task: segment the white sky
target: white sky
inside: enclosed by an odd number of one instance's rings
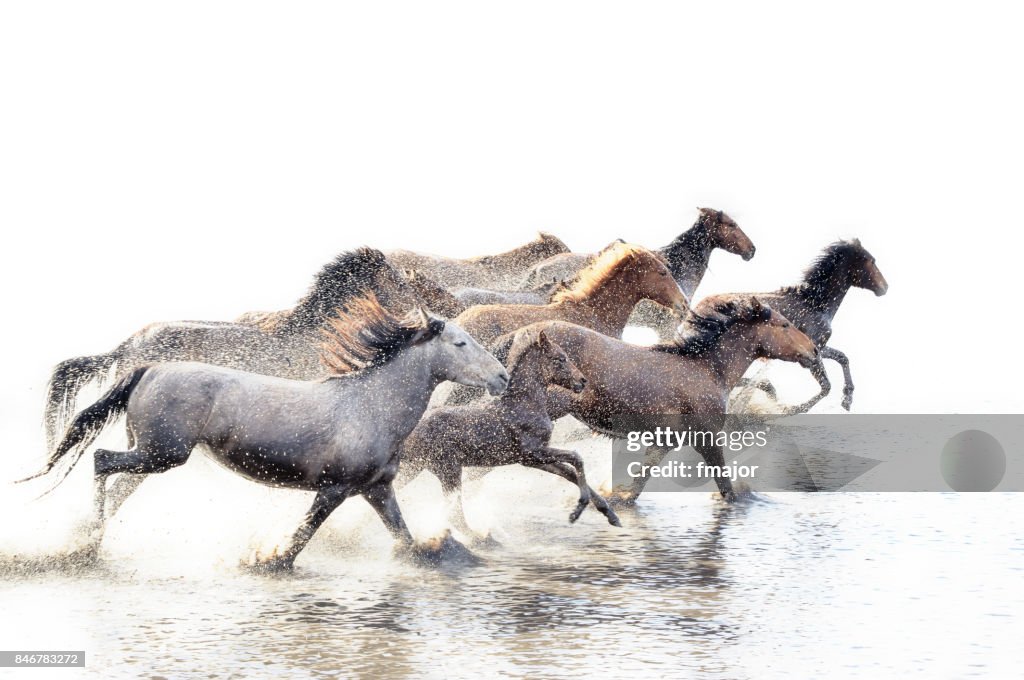
[[[852,358],[859,411],[1021,411],[1015,336],[1019,330],[1023,127],[1020,15],[993,5],[858,3],[844,9],[815,3],[708,3],[686,9],[677,3],[367,3],[361,4],[33,3],[0,7],[0,224],[5,232],[2,259],[4,387],[0,392],[0,428],[41,448],[38,423],[47,370],[62,358],[106,351],[150,320],[228,319],[245,310],[287,307],[303,292],[315,270],[338,251],[364,244],[467,255],[505,250],[546,228],[578,250],[592,250],[617,237],[659,247],[692,223],[698,204],[724,209],[744,227],[759,249],[751,263],[719,252],[697,297],[718,291],[770,289],[791,281],[821,247],[838,236],[860,236],[891,283],[888,297],[853,290],[835,324],[834,344]],[[42,449],[11,454],[23,466]]]

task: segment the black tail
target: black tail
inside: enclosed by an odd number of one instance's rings
[[[68,428],[62,440],[51,454],[44,468],[39,472],[15,483],[23,482],[46,475],[67,453],[74,451],[74,458],[54,487],[64,480],[82,455],[108,424],[126,410],[129,397],[144,374],[149,370],[150,366],[143,366],[136,369],[108,391],[97,401],[77,415]]]
[[[68,420],[75,412],[75,401],[80,391],[92,381],[103,378],[122,354],[122,346],[109,353],[73,358],[61,362],[54,368],[47,386],[47,391],[44,420],[48,450],[53,451],[57,438],[64,429]]]

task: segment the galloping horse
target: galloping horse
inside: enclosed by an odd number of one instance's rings
[[[770,358],[796,362],[809,369],[820,362],[815,344],[783,316],[755,298],[732,295],[705,297],[683,323],[675,342],[647,347],[632,345],[576,325],[559,322],[546,322],[528,326],[523,330],[544,334],[559,345],[589,379],[585,388],[579,395],[560,388],[548,388],[548,413],[553,419],[571,414],[597,432],[620,438],[628,434],[617,429],[626,417],[635,422],[677,414],[693,414],[717,423],[726,412],[728,394],[756,358]],[[647,479],[637,478],[631,487],[614,489],[613,499],[632,504],[642,491]],[[723,450],[712,442],[695,447],[709,465],[723,465]],[[729,479],[722,477],[715,480],[723,497],[730,500],[734,496]],[[512,341],[507,335],[496,344],[496,356],[506,356]]]
[[[387,308],[413,310],[420,302],[400,273],[391,266],[380,251],[368,247],[338,255],[318,273],[310,290],[292,309],[276,312],[248,313],[242,323],[190,321],[149,324],[107,353],[64,360],[54,368],[48,385],[45,418],[48,445],[52,451],[56,436],[63,433],[65,421],[75,412],[75,401],[79,392],[93,380],[101,382],[113,372],[112,380],[121,380],[142,364],[167,361],[197,361],[274,376],[306,380],[325,375],[319,353],[320,331],[326,321],[351,298],[372,291]]]
[[[399,318],[382,307],[373,295],[355,301],[334,319],[322,349],[332,377],[315,381],[295,381],[192,362],[137,367],[96,402],[77,415],[40,475],[49,471],[68,453],[74,454],[65,476],[112,418],[125,412],[131,451],[94,451],[95,513],[98,540],[102,540],[107,477],[115,473],[142,474],[160,473],[185,463],[194,447],[202,446],[213,459],[233,471],[262,484],[317,492],[312,506],[284,551],[260,561],[263,568],[289,568],[321,524],[348,497],[362,494],[403,547],[411,547],[414,541],[400,513],[392,485],[399,463],[399,445],[419,421],[436,386],[447,379],[487,389],[492,395],[504,391],[509,379],[504,367],[460,328],[422,313]]]
[[[619,242],[615,242],[602,251],[587,268],[581,271],[570,287],[555,294],[548,305],[484,305],[470,308],[455,319],[464,329],[485,345],[504,334],[538,321],[558,319],[585,326],[607,335],[620,336],[635,305],[641,300],[649,299],[681,315],[688,311],[688,299],[670,274],[668,265],[662,257],[640,246]]]
[[[708,208],[698,208],[698,218],[692,226],[658,251],[665,259],[672,275],[688,299],[692,298],[706,272],[712,252],[717,248],[738,255],[749,262],[756,252],[755,246],[733,219],[721,211]],[[595,258],[594,254],[566,253],[554,256],[534,266],[524,280],[524,286],[532,286],[536,281],[569,280]],[[631,324],[651,327],[657,331],[662,339],[670,339],[674,333],[676,323],[663,309],[646,302],[639,305],[630,319]]]
[[[869,290],[877,296],[883,296],[889,287],[873,256],[856,239],[845,241],[838,241],[827,246],[805,271],[799,284],[781,288],[776,291],[756,294],[758,298],[786,316],[804,333],[809,336],[819,349],[822,359],[831,359],[840,364],[844,372],[843,409],[850,410],[854,388],[847,355],[827,345],[832,333],[832,321],[850,288],[857,287]],[[812,370],[821,383],[824,367],[820,365]],[[754,387],[773,390],[769,383],[752,383]],[[807,409],[789,408],[785,413],[800,413]],[[824,378],[823,391],[819,398],[827,395],[827,378]]]
[[[587,380],[557,344],[549,340],[543,331],[536,334],[521,330],[515,334],[507,361],[510,379],[508,388],[498,399],[481,406],[447,406],[431,410],[403,443],[401,449],[401,480],[411,480],[422,470],[427,469],[438,478],[447,497],[455,525],[466,533],[470,531],[464,515],[460,496],[463,466],[493,467],[516,464],[543,470],[570,480],[580,488],[579,501],[569,517],[569,522],[575,522],[590,501],[614,526],[619,526],[619,520],[603,498],[588,486],[582,459],[576,452],[553,448],[549,445],[553,426],[546,410],[545,386],[555,385],[578,393],[584,389]]]
[[[706,208],[698,208],[699,215],[695,223],[671,242],[657,251],[664,257],[673,276],[688,298],[692,297],[704,275],[712,252],[717,248],[740,256],[745,260],[750,260],[756,252],[755,246],[734,220],[722,211]],[[522,282],[524,286],[533,286],[540,282],[556,280],[569,280],[596,258],[594,253],[572,253],[568,252],[551,256],[532,267]]]
[[[460,287],[479,287],[500,290],[517,287],[527,269],[536,263],[556,254],[568,252],[569,248],[561,241],[552,235],[541,232],[534,241],[507,252],[501,254],[462,259],[416,253],[403,250],[390,251],[387,255],[390,261],[398,268],[423,272],[447,288],[452,289]]]

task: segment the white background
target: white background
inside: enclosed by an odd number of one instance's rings
[[[1020,327],[1022,127],[1020,16],[998,5],[862,3],[827,8],[817,3],[717,3],[685,8],[676,3],[366,3],[361,6],[305,3],[32,3],[5,3],[0,14],[0,219],[3,230],[3,388],[0,392],[0,428],[20,443],[4,463],[27,472],[42,455],[39,419],[49,367],[67,357],[106,351],[149,321],[179,319],[228,319],[245,310],[288,307],[303,293],[314,272],[337,252],[364,244],[468,256],[505,250],[549,229],[577,250],[594,250],[616,237],[660,247],[693,222],[698,205],[725,209],[759,246],[752,262],[718,252],[697,297],[715,292],[771,289],[791,281],[822,246],[840,236],[859,236],[891,283],[888,297],[852,290],[835,323],[834,345],[850,354],[857,385],[855,410],[900,412],[1021,411],[1016,334]]]

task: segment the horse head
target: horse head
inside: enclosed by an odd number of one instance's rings
[[[434,373],[437,377],[471,387],[485,388],[490,395],[498,395],[508,386],[509,376],[504,366],[465,331],[454,323],[429,316],[420,309],[420,314],[424,322],[423,336],[418,341],[428,343],[435,349]]]
[[[722,211],[709,208],[699,208],[700,216],[699,220],[705,224],[710,245],[714,248],[720,248],[730,253],[741,256],[747,262],[755,256],[756,248],[750,239],[734,220]]]

